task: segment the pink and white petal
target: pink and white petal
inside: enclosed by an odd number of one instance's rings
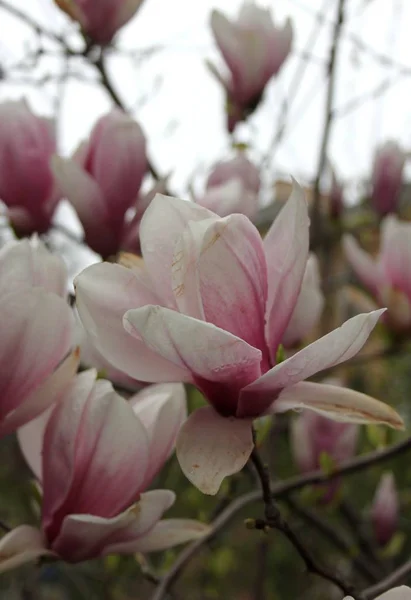
[[[343,239],[343,246],[346,258],[360,281],[373,295],[377,295],[380,287],[387,284],[383,274],[376,263],[369,254],[362,250],[356,241],[355,238],[350,235],[345,235]]]
[[[144,0],[126,0],[122,4],[116,16],[116,21],[115,28],[116,30],[120,28],[128,22],[136,13],[139,9],[142,4],[143,4]]]
[[[0,413],[4,426],[4,430],[10,432],[11,426],[20,426],[24,423],[16,414],[7,426],[4,422],[4,418],[12,416],[13,411],[21,409],[25,415],[27,410],[30,418],[34,418],[53,401],[50,397],[45,397],[41,408],[36,412],[37,401],[31,399],[32,394],[36,395],[36,388],[46,384],[46,380],[54,371],[71,349],[74,332],[74,323],[71,309],[63,299],[41,288],[33,288],[20,293],[13,293],[3,296],[1,303],[2,318],[0,324],[0,335],[2,342],[0,349],[0,387],[2,399]]]
[[[239,40],[239,35],[236,26],[221,12],[217,10],[213,10],[211,16],[211,28],[217,44],[232,74],[234,79],[241,79],[242,72],[246,73],[248,71],[244,67],[242,45]]]
[[[48,488],[57,485],[62,476],[62,470],[66,471],[71,479],[66,495],[62,496],[59,508],[61,514],[85,513],[108,518],[113,517],[135,501],[141,490],[148,464],[149,442],[143,426],[126,400],[116,394],[109,383],[105,381],[97,381],[87,396],[68,397],[56,407],[47,425],[44,437],[43,467],[44,479],[44,514],[48,505],[48,495],[57,495]],[[67,482],[62,489],[67,489]],[[73,448],[73,437],[76,443]]]
[[[101,232],[101,225],[107,217],[105,204],[98,186],[96,182],[90,177],[86,171],[73,160],[64,159],[56,155],[52,158],[51,167],[57,183],[61,191],[75,209],[80,220],[85,230],[96,228]]]
[[[76,562],[82,560],[108,554],[112,551],[109,547],[135,540],[149,532],[161,518],[164,512],[176,501],[174,492],[167,490],[154,490],[140,495],[140,501],[124,512],[112,518],[107,519],[91,515],[70,515],[65,518],[58,537],[53,545],[53,550],[64,557]]]
[[[385,281],[393,287],[402,291],[411,299],[411,271],[410,267],[411,249],[411,225],[407,222],[401,222],[395,216],[391,215],[384,219],[382,226],[382,241],[379,265],[385,276]]]
[[[301,382],[282,391],[271,407],[272,412],[277,413],[292,410],[309,409],[337,421],[362,424],[366,423],[381,424],[387,425],[395,429],[404,429],[404,423],[401,417],[392,407],[369,396],[347,388],[327,384],[307,382]]]
[[[287,349],[301,342],[306,335],[310,333],[315,326],[319,321],[324,304],[324,296],[321,290],[321,286],[318,263],[316,256],[312,254],[308,259],[302,285],[299,296],[290,320],[282,338],[282,343]]]
[[[298,299],[307,263],[309,247],[309,222],[307,205],[302,188],[294,180],[292,194],[270,228],[264,240],[264,249],[267,263],[268,281],[268,293],[266,313],[266,337],[272,364],[275,364],[277,350],[292,315]]]
[[[355,356],[364,345],[382,313],[386,310],[382,309],[358,315],[348,320],[341,326],[295,354],[291,357],[276,366],[249,385],[242,391],[239,404],[239,417],[246,413],[250,403],[261,407],[263,413],[276,398],[282,390],[308,378],[320,371],[341,363]]]
[[[252,432],[252,419],[237,419],[233,417],[221,417],[212,407],[202,407],[192,413],[182,427],[177,439],[177,457],[183,472],[190,481],[203,493],[213,495],[217,493],[224,478],[240,471],[246,464],[254,446]]]
[[[214,213],[194,203],[160,194],[156,195],[143,215],[140,226],[140,241],[142,252],[146,267],[151,276],[155,288],[161,300],[161,304],[171,307],[175,307],[174,295],[172,291],[172,283],[171,276],[175,242],[183,232],[189,221],[199,221],[213,217],[218,218]]]
[[[41,556],[52,555],[54,554],[46,548],[41,532],[37,529],[31,526],[26,525],[22,525],[8,532],[0,541],[0,573],[16,568],[28,562],[35,560]]]
[[[257,378],[261,372],[260,368],[261,352],[236,336],[213,325],[159,306],[147,306],[142,308],[128,311],[124,318],[124,326],[130,334],[139,338],[154,352],[191,374],[191,381],[196,383],[200,388],[205,389],[210,402],[217,402],[220,412],[235,414],[238,392],[246,385]],[[218,384],[213,391],[213,384]]]
[[[143,424],[148,435],[150,445],[148,469],[146,473],[146,486],[152,480],[174,449],[175,443],[180,427],[187,417],[186,395],[184,385],[177,383],[172,384],[161,384],[149,386],[132,397],[128,401],[134,412]]]
[[[314,454],[314,444],[308,422],[302,415],[299,415],[291,421],[290,434],[290,439],[293,458],[296,462],[299,469],[303,472],[308,472],[316,468],[316,458]],[[271,408],[274,410],[274,403]]]
[[[180,239],[176,244],[173,263],[173,285],[177,307],[180,311],[193,317],[205,320],[237,336],[256,348],[265,350],[264,325],[264,316],[267,293],[267,273],[263,247],[259,232],[244,215],[236,214],[220,219],[211,219],[189,223]]]
[[[76,304],[81,320],[94,345],[104,358],[114,366],[134,378],[143,381],[165,382],[176,381],[185,381],[189,379],[187,371],[173,364],[151,350],[140,340],[129,335],[124,328],[122,321],[124,314],[130,309],[158,302],[158,297],[147,285],[147,280],[135,271],[116,264],[103,263],[87,268],[75,278]]]
[[[42,481],[42,455],[44,432],[51,414],[55,406],[51,406],[39,416],[17,430],[17,437],[20,449],[26,461],[32,472],[38,481]]]
[[[115,544],[106,548],[105,554],[129,554],[137,552],[145,553],[165,550],[181,544],[203,538],[209,534],[211,530],[210,526],[195,520],[187,519],[166,519],[160,521],[145,535],[133,541]]]

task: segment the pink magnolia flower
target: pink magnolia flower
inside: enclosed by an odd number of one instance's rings
[[[78,562],[113,553],[146,552],[163,549],[202,536],[207,530],[206,526],[196,521],[181,519],[160,520],[163,513],[174,503],[175,494],[168,490],[144,491],[172,450],[178,429],[185,416],[185,398],[183,385],[177,384],[157,386],[145,390],[130,403],[116,394],[108,381],[96,380],[96,371],[90,370],[79,374],[72,382],[64,397],[53,409],[28,425],[19,432],[19,438],[25,457],[42,484],[43,492],[41,530],[24,525],[16,528],[0,540],[0,572],[42,555],[51,555],[69,562]]]
[[[237,214],[222,218],[194,203],[157,195],[147,209],[141,222],[140,235],[143,260],[139,259],[128,268],[118,264],[103,263],[89,267],[75,279],[79,316],[97,348],[111,363],[137,379],[154,382],[182,381],[195,384],[204,394],[210,405],[194,412],[181,428],[177,444],[177,455],[183,470],[192,482],[206,493],[216,493],[223,478],[242,469],[253,448],[251,425],[253,419],[266,413],[304,407],[330,414],[334,418],[361,422],[376,421],[402,428],[402,420],[391,408],[362,394],[337,387],[301,382],[315,373],[352,357],[362,347],[383,311],[359,315],[348,321],[341,327],[279,364],[275,365],[277,351],[298,299],[308,256],[308,213],[302,190],[297,186],[262,242],[258,231],[245,216]]]
[[[358,426],[352,423],[345,423],[334,421],[311,411],[304,411],[292,420],[291,437],[293,454],[299,469],[303,472],[313,471],[321,467],[321,455],[325,453],[329,456],[338,464],[352,457],[355,453],[358,436]],[[324,383],[324,392],[329,384]]]
[[[321,284],[318,261],[317,257],[311,253],[308,258],[299,296],[289,322],[282,338],[282,344],[287,348],[291,348],[301,343],[304,337],[310,333],[320,319],[324,303],[324,297],[321,288]]]
[[[206,187],[208,189],[227,183],[234,179],[240,180],[243,184],[244,188],[257,195],[259,194],[261,182],[259,169],[247,157],[243,152],[239,152],[234,158],[224,161],[220,161],[215,164],[207,180]]]
[[[57,181],[62,191],[75,209],[84,229],[86,242],[93,250],[105,257],[115,254],[120,248],[122,239],[128,230],[125,218],[127,210],[136,202],[142,181],[147,169],[146,146],[145,138],[140,126],[119,109],[115,109],[107,115],[99,119],[92,132],[88,142],[81,144],[71,160],[54,157],[52,166]]]
[[[378,305],[388,307],[385,320],[394,331],[409,331],[411,324],[411,224],[399,221],[394,215],[386,217],[383,221],[381,229],[381,246],[379,254],[375,259],[362,250],[352,236],[344,236],[344,246],[345,254],[357,277],[373,296]]]
[[[29,235],[34,232],[44,233],[49,229],[53,213],[60,198],[58,191],[55,187],[52,173],[49,164],[51,156],[56,152],[56,144],[54,126],[51,120],[34,115],[24,100],[0,103],[0,199],[7,207],[7,214],[14,229],[19,236]]]
[[[255,193],[251,192],[245,187],[243,182],[238,178],[234,178],[224,183],[208,188],[202,196],[197,199],[197,203],[223,217],[235,213],[241,213],[252,219],[255,215],[258,209],[258,197]]]
[[[386,545],[390,540],[396,531],[398,526],[399,510],[399,501],[394,476],[391,472],[383,474],[378,485],[375,495],[371,511],[371,515],[372,523],[376,539],[381,546]]]
[[[229,160],[216,163],[208,178],[204,195],[196,200],[200,205],[211,210],[222,217],[235,213],[242,213],[252,219],[255,215],[258,209],[258,197],[260,186],[260,173],[258,168],[241,152],[234,158]]]
[[[377,150],[375,155],[372,173],[372,191],[371,202],[375,210],[382,216],[397,210],[402,186],[403,171],[406,157],[404,151],[400,148],[396,142],[387,142]]]
[[[95,43],[103,45],[109,44],[118,30],[131,20],[138,10],[143,2],[143,0],[105,0],[97,2],[94,0],[55,0],[55,3],[74,20],[78,22],[85,34],[91,38]]]
[[[73,322],[71,310],[65,299],[67,273],[62,260],[48,252],[42,243],[35,239],[30,242],[26,239],[19,242],[11,242],[0,249],[0,305],[2,316],[0,323],[1,348],[0,353],[0,437],[7,435],[37,416],[60,397],[77,369],[78,352],[71,353],[73,342]]]
[[[277,27],[274,23],[269,9],[259,7],[253,3],[246,1],[243,5],[236,21],[231,21],[220,11],[214,10],[211,17],[211,26],[214,37],[230,72],[228,77],[221,75],[214,65],[210,65],[211,70],[226,89],[227,99],[228,128],[231,133],[238,122],[244,120],[256,107],[260,101],[265,87],[273,75],[276,75],[290,52],[293,34],[290,20],[281,28]]]
[[[411,600],[411,588],[404,586],[400,586],[392,589],[375,598],[375,600]],[[343,600],[353,600],[353,597],[347,597]]]

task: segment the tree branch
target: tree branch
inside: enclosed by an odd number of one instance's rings
[[[408,561],[400,567],[394,571],[380,582],[366,589],[362,592],[361,597],[364,600],[371,600],[405,580],[407,576],[411,574],[411,561]]]
[[[312,484],[326,483],[335,478],[345,476],[362,470],[366,468],[386,461],[398,455],[411,449],[411,437],[384,450],[379,450],[343,463],[332,473],[325,473],[319,470],[302,476],[297,476],[284,481],[277,482],[272,486],[271,493],[274,498],[280,498]],[[163,600],[166,596],[167,592],[178,578],[183,570],[204,546],[218,535],[221,530],[236,516],[238,512],[253,502],[260,500],[262,495],[260,490],[254,490],[236,499],[223,511],[213,523],[208,534],[185,548],[180,554],[168,572],[162,579],[151,600]]]
[[[325,113],[325,120],[322,137],[316,178],[314,183],[313,190],[312,219],[312,233],[313,247],[317,247],[320,242],[323,234],[320,201],[320,188],[321,180],[327,158],[328,147],[333,119],[333,106],[335,90],[336,74],[336,62],[338,50],[344,19],[344,10],[345,0],[338,0],[338,13],[333,32],[328,65],[328,82]]]
[[[271,489],[270,479],[268,470],[262,462],[255,447],[251,455],[251,460],[256,470],[260,480],[265,508],[265,520],[256,520],[256,528],[266,530],[268,528],[280,531],[289,541],[298,553],[306,566],[307,571],[328,581],[341,589],[344,594],[356,597],[356,589],[334,570],[329,570],[318,563],[294,529],[283,517],[274,499]]]

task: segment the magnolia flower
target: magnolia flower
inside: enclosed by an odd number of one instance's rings
[[[73,336],[73,323],[71,310],[65,300],[67,275],[63,260],[49,253],[41,242],[36,239],[30,241],[26,239],[19,242],[11,242],[0,249],[0,306],[2,317],[0,321],[1,350],[0,357],[0,437],[9,434],[41,413],[61,396],[77,369],[78,353],[69,354],[72,348]]]
[[[404,586],[400,586],[392,589],[375,598],[375,600],[411,600],[411,588]],[[347,597],[343,600],[353,600],[353,597]]]
[[[296,346],[313,329],[320,319],[324,303],[324,297],[321,289],[321,285],[318,260],[314,254],[310,254],[307,263],[298,299],[287,327],[282,338],[282,344],[288,348]]]
[[[238,178],[234,178],[224,183],[208,188],[204,194],[197,201],[200,205],[211,210],[220,216],[224,217],[234,213],[241,213],[252,219],[255,215],[258,209],[258,197],[255,193],[251,192],[245,187],[243,182]]]
[[[143,177],[147,169],[147,160],[145,151],[146,141],[140,126],[119,109],[115,109],[107,115],[99,119],[92,132],[88,142],[81,144],[71,160],[54,157],[52,165],[55,176],[62,191],[75,209],[84,229],[86,242],[94,251],[106,257],[116,253],[120,249],[122,238],[128,232],[125,217],[127,210],[136,202]]]
[[[278,412],[301,407],[311,408],[334,418],[358,422],[380,422],[401,428],[402,420],[392,408],[360,393],[334,386],[300,382],[321,370],[353,357],[362,348],[383,310],[360,315],[276,366],[277,351],[297,303],[308,257],[308,222],[307,206],[301,189],[297,186],[262,242],[258,231],[245,216],[237,214],[222,218],[195,203],[157,195],[147,209],[141,222],[140,237],[143,260],[129,261],[128,268],[119,264],[101,263],[87,268],[75,279],[79,316],[98,350],[114,365],[136,379],[153,382],[191,382],[203,392],[210,405],[192,413],[181,429],[177,443],[177,456],[184,472],[204,493],[216,494],[223,477],[241,470],[253,449],[252,420],[270,411]]]
[[[394,477],[391,472],[384,474],[381,478],[376,491],[371,511],[371,515],[372,523],[376,539],[381,546],[386,545],[397,530],[399,513],[399,501]]]
[[[303,472],[311,472],[321,467],[321,456],[326,453],[337,465],[353,456],[355,452],[358,436],[358,426],[351,423],[336,422],[316,413],[308,411],[304,411],[293,420],[291,428],[291,437],[293,454],[299,469]],[[325,391],[329,384],[323,384]]]
[[[25,101],[5,102],[0,105],[0,199],[7,207],[7,214],[13,227],[19,236],[29,235],[34,232],[44,233],[49,229],[53,213],[60,198],[59,194],[54,185],[53,177],[49,164],[51,156],[56,152],[56,144],[54,126],[51,120],[34,115]]]
[[[204,195],[196,200],[199,204],[212,211],[222,217],[235,213],[240,213],[244,214],[250,218],[254,217],[258,209],[258,197],[260,186],[260,173],[258,168],[241,152],[234,158],[229,160],[216,163],[208,178]]]
[[[344,236],[344,248],[346,256],[357,277],[373,296],[378,305],[387,307],[386,321],[393,330],[400,332],[411,328],[411,224],[399,221],[395,216],[388,216],[383,221],[381,229],[381,246],[379,255],[374,259],[361,249],[358,244],[352,236]]]
[[[374,160],[372,175],[372,191],[371,202],[375,210],[383,216],[388,213],[397,211],[402,185],[402,179],[406,155],[396,142],[387,142],[377,150]]]
[[[96,44],[106,45],[110,43],[112,39],[119,29],[132,19],[143,2],[143,0],[104,0],[104,2],[97,2],[94,0],[55,0],[56,5],[73,19],[79,23],[84,33],[92,39]]]
[[[19,431],[19,440],[26,459],[41,482],[43,490],[41,530],[25,525],[16,528],[0,540],[0,571],[4,571],[40,556],[57,557],[69,562],[78,562],[113,553],[123,554],[161,550],[201,536],[207,531],[207,527],[196,521],[181,519],[160,520],[163,513],[174,503],[175,494],[168,490],[145,490],[172,450],[178,429],[185,416],[185,398],[183,385],[177,384],[157,386],[145,390],[129,403],[115,393],[109,381],[95,380],[96,372],[91,370],[82,373],[76,377],[62,399],[49,414],[45,414]]]
[[[224,161],[220,161],[215,164],[208,177],[206,187],[208,189],[215,187],[228,182],[234,179],[240,180],[243,184],[244,188],[257,195],[259,193],[261,182],[259,169],[247,157],[243,152],[239,152],[234,158]]]
[[[290,20],[287,20],[283,28],[277,27],[274,23],[269,9],[259,7],[247,0],[243,5],[236,21],[230,21],[221,11],[213,10],[211,18],[211,26],[214,37],[230,72],[229,77],[224,77],[214,66],[210,65],[211,70],[225,88],[227,96],[228,129],[231,133],[238,122],[244,120],[256,107],[260,101],[265,87],[273,75],[277,74],[286,58],[290,52],[293,34]]]
[[[320,414],[310,411],[304,411],[291,422],[291,446],[294,458],[300,471],[304,473],[322,468],[322,456],[325,455],[332,459],[334,464],[338,465],[352,457],[355,453],[358,437],[358,426],[352,423],[344,423],[331,420]],[[338,480],[334,480],[325,486],[322,486],[324,490],[322,501],[330,501],[334,495],[339,486]],[[324,383],[324,393],[330,383]]]

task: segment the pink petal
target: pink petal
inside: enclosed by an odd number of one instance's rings
[[[0,303],[2,314],[0,325],[0,335],[2,342],[0,349],[0,388],[1,394],[0,413],[2,421],[22,405],[39,386],[44,384],[46,380],[54,371],[60,362],[67,354],[71,348],[74,329],[71,309],[63,299],[40,288],[35,288],[19,293],[13,293],[3,296]],[[30,416],[33,418],[48,406],[44,404],[42,409]],[[17,426],[23,425],[21,419]],[[11,424],[4,426],[9,430]]]
[[[270,370],[253,383],[249,384],[242,392],[239,405],[239,416],[248,413],[250,403],[253,407],[259,406],[263,411],[276,399],[280,391],[311,376],[320,371],[341,363],[355,356],[364,345],[382,313],[386,310],[381,309],[373,312],[358,315],[348,320],[341,326],[295,354]]]
[[[67,357],[47,379],[28,396],[22,404],[6,417],[5,421],[0,425],[0,436],[6,435],[27,424],[34,419],[50,408],[61,399],[76,373],[79,363],[79,351],[76,349]],[[32,459],[36,462],[36,458],[34,455]],[[34,472],[37,475],[36,469]]]
[[[44,496],[43,501],[43,523],[50,539],[54,538],[65,515],[72,513],[85,513],[107,518],[113,517],[135,501],[141,491],[141,486],[144,481],[148,463],[148,440],[143,426],[134,414],[131,406],[122,398],[114,393],[109,382],[100,380],[93,384],[95,372],[91,371],[78,376],[63,401],[57,405],[48,422],[44,436],[43,457]]]
[[[240,79],[241,75],[244,70],[242,47],[238,37],[238,32],[236,27],[224,14],[217,10],[213,10],[211,16],[211,28],[217,44],[229,68],[233,75],[233,79]]]
[[[167,381],[183,381],[188,377],[185,369],[179,368],[150,350],[141,340],[131,336],[124,329],[122,320],[126,310],[158,302],[158,298],[148,285],[146,277],[133,270],[115,264],[103,263],[86,268],[75,280],[76,304],[82,322],[94,345],[104,358],[117,368],[138,380]]]
[[[180,427],[187,417],[186,396],[185,389],[182,384],[176,383],[174,384],[161,384],[148,386],[128,400],[134,412],[143,424],[148,435],[150,445],[149,456],[149,465],[146,474],[147,486],[154,477],[173,451]]]
[[[199,222],[190,222],[180,239],[176,244],[173,263],[173,287],[177,306],[181,312],[213,324],[239,337],[252,346],[265,351],[264,328],[264,314],[267,291],[266,265],[262,243],[259,232],[245,216],[236,214],[222,219],[209,219]]]
[[[394,216],[385,217],[382,227],[382,243],[380,257],[380,264],[385,276],[385,282],[389,283],[393,287],[403,291],[411,300],[411,271],[410,267],[411,253],[411,225],[407,222],[401,222]]]
[[[70,562],[77,562],[112,553],[122,553],[122,546],[124,546],[124,553],[133,553],[133,549],[129,550],[127,546],[131,541],[135,546],[137,540],[151,530],[160,519],[163,513],[174,503],[175,494],[168,490],[154,490],[141,495],[140,501],[121,514],[108,519],[92,515],[70,515],[65,518],[59,535],[53,545],[54,551]]]
[[[139,9],[142,4],[143,4],[144,0],[125,0],[121,5],[116,16],[116,29],[118,29],[125,25],[129,20],[133,18],[133,17]]]
[[[378,267],[377,263],[373,260],[371,256],[361,249],[355,239],[349,235],[345,235],[343,239],[343,246],[346,258],[360,281],[372,294],[377,295],[381,286],[385,283],[383,275]]]
[[[231,417],[222,417],[210,407],[202,407],[191,414],[181,429],[177,441],[177,458],[186,477],[203,493],[213,495],[217,493],[224,478],[240,471],[248,460],[254,446],[252,434],[252,419],[238,419]]]
[[[395,410],[388,405],[362,393],[346,388],[326,384],[307,382],[302,382],[283,390],[273,404],[271,410],[275,413],[298,409],[309,409],[335,420],[350,423],[365,423],[384,424],[396,429],[404,429],[404,424],[402,419]]]
[[[41,556],[50,555],[54,554],[45,547],[42,534],[38,529],[27,525],[22,525],[7,533],[0,541],[0,573],[16,568],[28,562],[33,561]]]
[[[220,217],[224,217],[234,213],[241,213],[252,219],[255,215],[258,209],[258,195],[254,192],[247,189],[244,183],[238,176],[218,185],[213,186],[207,189],[205,193],[198,201],[201,206],[205,207],[219,215]]]
[[[146,306],[139,309],[128,311],[124,318],[124,326],[130,334],[142,340],[150,350],[190,373],[190,380],[186,376],[185,381],[195,382],[206,394],[211,403],[215,403],[219,411],[226,414],[235,414],[239,390],[260,375],[261,352],[250,346],[244,341],[210,323],[207,323],[159,306]],[[157,380],[162,376],[157,374]]]
[[[72,160],[68,160],[54,155],[51,165],[57,183],[61,191],[74,208],[84,229],[88,244],[96,251],[106,255],[105,248],[111,247],[114,243],[106,206],[100,190],[96,182],[79,166]]]
[[[293,181],[293,190],[289,199],[273,223],[264,240],[264,248],[266,257],[268,273],[268,294],[266,316],[266,338],[272,362],[274,365],[278,347],[289,322],[297,302],[301,287],[307,262],[309,245],[309,224],[308,211],[303,191],[297,183]]]
[[[389,542],[397,530],[399,518],[400,505],[394,476],[392,472],[387,472],[382,475],[377,488],[373,501],[371,511],[371,518],[374,531],[374,535],[379,545],[384,546]]]
[[[211,217],[218,218],[214,213],[194,203],[162,195],[156,194],[143,216],[140,227],[140,240],[142,253],[147,269],[150,274],[162,304],[172,307],[176,306],[172,290],[171,273],[175,243],[190,221],[200,221]]]
[[[321,284],[317,257],[313,254],[308,259],[302,285],[298,299],[286,330],[282,338],[282,344],[288,348],[300,343],[306,335],[310,333],[320,319],[324,303],[324,297],[321,288]]]
[[[136,540],[117,544],[108,548],[106,554],[119,553],[121,554],[138,552],[145,553],[165,550],[184,543],[202,538],[210,532],[210,527],[205,524],[195,520],[187,519],[166,519],[158,522],[147,534]]]

